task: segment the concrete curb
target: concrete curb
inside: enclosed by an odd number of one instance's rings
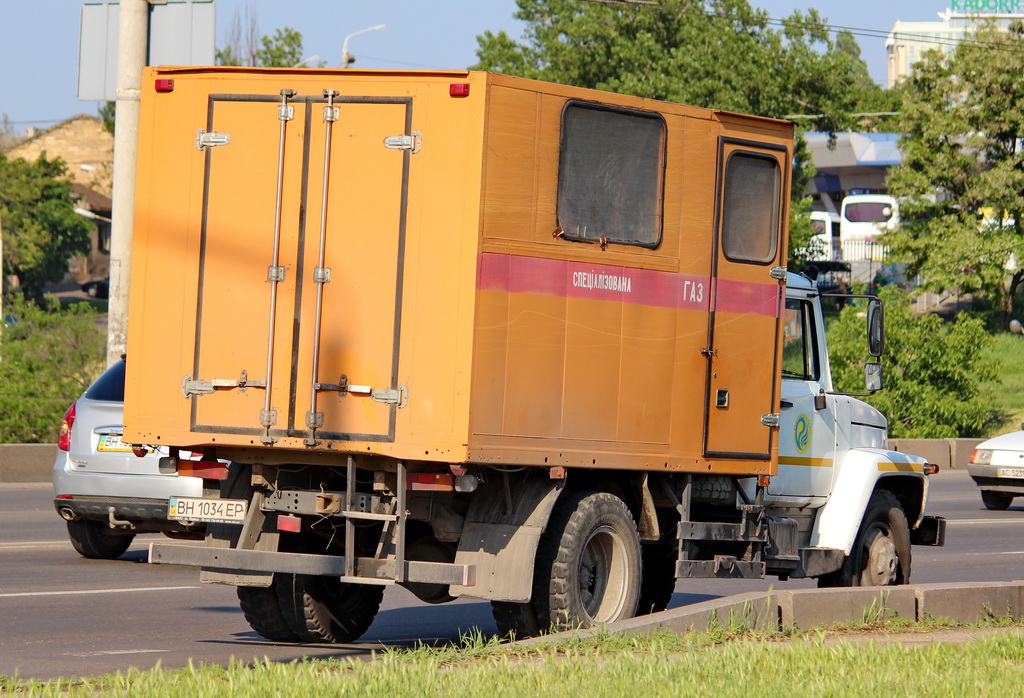
[[[604,625],[599,628],[563,632],[515,642],[516,646],[527,646],[573,638],[588,638],[600,633],[649,635],[659,631],[678,633],[738,629],[780,630],[794,628],[804,630],[833,623],[853,623],[898,617],[918,621],[940,619],[963,623],[974,623],[985,619],[1009,615],[1016,621],[1024,615],[1024,582],[1012,582],[928,584],[891,587],[875,587],[753,592],[724,597]]]
[[[56,453],[56,444],[0,444],[0,483],[43,483],[51,481]]]

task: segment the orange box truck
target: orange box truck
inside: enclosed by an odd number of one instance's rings
[[[129,323],[124,441],[172,448],[163,468],[204,477],[206,496],[171,498],[168,517],[206,527],[207,546],[153,545],[152,562],[200,566],[205,581],[235,585],[252,628],[274,640],[351,641],[370,626],[386,585],[400,584],[431,604],[463,596],[491,600],[500,630],[522,635],[619,619],[664,608],[678,577],[816,577],[828,584],[905,583],[910,575],[910,543],[942,543],[943,521],[924,515],[927,464],[886,448],[886,419],[864,403],[832,391],[819,298],[812,281],[785,270],[793,128],[791,123],[478,72],[341,71],[163,67],[144,73]],[[881,309],[867,298],[872,354],[881,354]],[[878,388],[879,364],[868,362],[869,383]],[[182,450],[203,454],[200,462],[176,458]]]

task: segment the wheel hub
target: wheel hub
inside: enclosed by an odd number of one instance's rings
[[[867,585],[878,586],[896,585],[899,560],[894,540],[885,531],[877,529],[870,543],[866,548],[867,560],[864,570],[864,581]]]

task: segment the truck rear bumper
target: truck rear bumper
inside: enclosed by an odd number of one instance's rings
[[[281,573],[337,577],[348,583],[386,585],[404,582],[441,584],[454,584],[471,587],[476,585],[476,565],[413,561],[404,561],[399,571],[394,560],[382,560],[371,558],[355,558],[356,576],[346,576],[346,561],[344,556],[337,556],[189,546],[160,543],[151,543],[149,553],[149,563],[194,566],[230,572]]]

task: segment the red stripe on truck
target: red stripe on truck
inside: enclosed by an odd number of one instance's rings
[[[477,289],[542,295],[556,297],[590,299],[659,307],[686,309],[707,312],[711,310],[710,277],[618,266],[601,265],[514,255],[483,253],[478,258]],[[776,283],[766,284],[719,280],[717,307],[719,311],[779,317],[780,286]]]

